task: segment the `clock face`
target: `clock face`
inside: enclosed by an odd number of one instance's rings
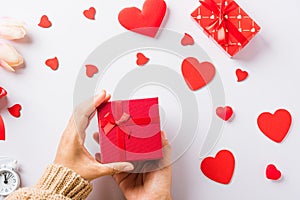
[[[4,196],[8,195],[12,192],[14,191],[19,187],[20,181],[18,174],[12,170],[6,169],[0,169],[0,195]]]

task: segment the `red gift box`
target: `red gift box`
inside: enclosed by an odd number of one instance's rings
[[[260,28],[235,1],[231,0],[200,0],[201,5],[194,11],[191,15],[194,19],[203,29],[206,34],[211,37],[231,56],[233,56],[246,46],[251,39],[259,32]]]
[[[158,98],[151,98],[147,99],[143,99],[107,102],[97,108],[98,114],[99,131],[100,137],[101,159],[101,163],[106,163],[124,161],[151,160],[156,160],[163,157],[162,150],[160,123],[158,104]]]

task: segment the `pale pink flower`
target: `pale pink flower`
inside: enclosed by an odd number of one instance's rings
[[[5,39],[12,40],[24,38],[26,34],[25,24],[22,22],[15,19],[6,17],[7,18],[1,18],[0,21],[0,37]]]
[[[23,58],[17,51],[14,47],[9,44],[1,42],[0,43],[0,66],[8,70],[9,71],[13,71],[14,73],[15,69],[14,68],[22,64],[23,64]]]

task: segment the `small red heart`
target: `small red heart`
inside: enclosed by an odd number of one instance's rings
[[[7,94],[7,92],[4,88],[0,87],[0,99],[6,96]]]
[[[43,15],[40,20],[40,23],[37,25],[43,28],[48,28],[52,26],[52,24],[47,15]]]
[[[197,59],[192,57],[187,57],[182,63],[182,73],[185,80],[190,89],[194,91],[199,89],[207,85],[214,78],[215,74],[215,68],[213,64],[209,62],[205,62],[199,63]]]
[[[5,140],[5,127],[4,122],[0,114],[0,140]]]
[[[269,138],[275,142],[280,143],[286,136],[290,128],[292,121],[292,117],[290,113],[287,110],[283,109],[279,109],[273,114],[266,112],[260,114],[257,120],[258,126],[259,128],[263,133],[265,135]]]
[[[215,158],[211,157],[208,157],[204,159],[201,163],[201,170],[205,176],[212,180],[222,184],[229,184],[232,178],[234,172],[235,164],[235,160],[233,155],[230,151],[226,150],[222,150],[217,153],[217,154]]]
[[[95,65],[87,64],[86,66],[85,64],[86,70],[86,75],[90,78],[91,78],[96,74],[98,73],[98,69]]]
[[[22,106],[20,104],[16,104],[12,106],[13,107],[8,108],[9,113],[13,116],[17,118],[19,118],[21,116],[21,112],[20,111],[22,110]]]
[[[279,180],[281,177],[281,172],[277,169],[275,165],[271,164],[269,164],[266,169],[266,177],[271,180]]]
[[[136,63],[138,66],[142,66],[146,64],[149,60],[149,58],[148,58],[142,53],[137,53],[137,58]]]
[[[83,14],[84,14],[85,17],[91,20],[95,20],[96,9],[94,7],[90,7],[88,10],[84,10]]]
[[[127,29],[137,33],[152,37],[155,37],[157,33],[165,15],[167,7],[165,1],[163,0],[146,0],[144,3],[142,12],[139,8],[134,7],[126,8],[120,11],[119,16],[118,14],[118,19],[121,25]]]
[[[248,77],[248,72],[241,70],[242,69],[237,69],[236,71],[236,75],[238,79],[237,81],[240,82],[244,80]]]
[[[59,65],[59,63],[57,57],[53,57],[55,58],[47,59],[45,63],[45,64],[53,70],[57,70]]]
[[[192,45],[194,44],[194,40],[192,36],[186,33],[185,34],[183,38],[182,37],[181,43],[183,46]]]
[[[218,116],[222,119],[226,121],[227,121],[232,117],[233,113],[233,109],[229,106],[224,106],[226,107],[217,107],[216,112],[217,116]]]

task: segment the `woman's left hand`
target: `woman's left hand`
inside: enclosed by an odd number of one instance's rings
[[[92,155],[88,151],[85,147],[84,144],[86,134],[85,131],[88,126],[90,121],[96,113],[96,108],[102,104],[110,99],[110,95],[103,91],[100,94],[83,103],[78,107],[75,110],[69,121],[69,123],[62,136],[59,145],[54,163],[62,165],[76,172],[80,175],[85,179],[90,181],[99,177],[107,175],[111,175],[116,173],[129,171],[133,170],[133,164],[126,162],[113,163],[107,164],[102,164],[96,161]]]

